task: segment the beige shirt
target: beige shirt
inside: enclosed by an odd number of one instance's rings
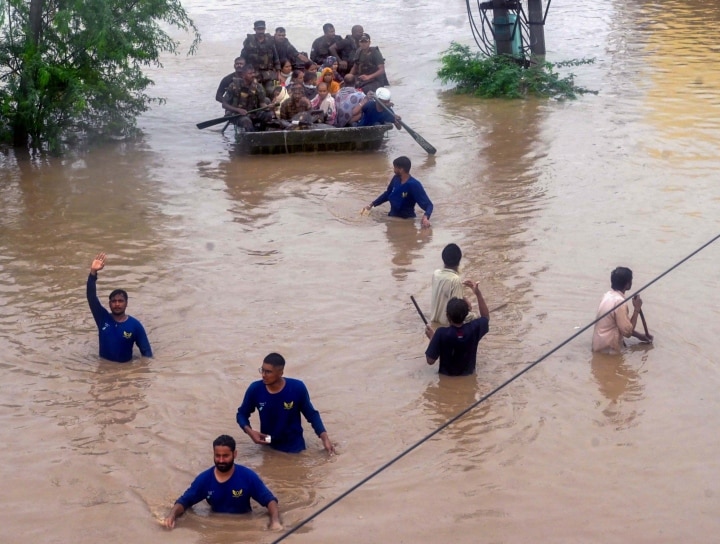
[[[449,325],[446,314],[447,306],[448,301],[453,297],[464,298],[464,290],[461,278],[458,272],[452,269],[444,268],[435,270],[432,280],[432,288],[431,313],[430,320],[441,324],[445,326]]]
[[[596,323],[594,329],[592,343],[592,351],[597,352],[611,353],[615,354],[620,353],[624,345],[623,337],[629,337],[632,335],[634,328],[630,320],[629,311],[629,307],[626,302]],[[611,290],[604,295],[600,303],[596,316],[596,318],[604,314],[622,302],[625,298],[621,292]]]

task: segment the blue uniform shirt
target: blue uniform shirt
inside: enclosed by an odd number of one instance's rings
[[[395,119],[394,115],[385,109],[378,110],[374,100],[369,100],[362,108],[363,115],[358,123],[358,126],[369,126],[394,123]]]
[[[90,274],[87,281],[86,295],[91,311],[99,332],[99,354],[102,358],[116,362],[129,362],[132,358],[133,344],[137,344],[142,355],[148,357],[153,356],[150,344],[142,324],[136,319],[130,316],[123,322],[116,322],[109,311],[103,307],[96,294],[96,286],[97,276]]]
[[[305,444],[300,415],[304,416],[311,425],[318,436],[323,433],[325,429],[318,411],[312,406],[306,386],[302,381],[290,378],[285,378],[285,385],[279,393],[270,393],[262,380],[254,382],[249,386],[242,403],[238,409],[236,419],[241,429],[250,424],[249,419],[254,410],[258,409],[260,420],[260,432],[271,436],[270,446],[278,450],[290,453],[297,453],[305,449]]]
[[[238,514],[251,512],[250,497],[266,508],[271,500],[278,500],[265,485],[257,474],[249,468],[235,464],[233,476],[224,483],[217,482],[214,472],[214,467],[207,470],[198,475],[191,485],[176,502],[180,504],[186,509],[203,500],[208,502],[213,512],[224,513],[234,513]]]
[[[388,215],[403,218],[410,218],[417,217],[414,210],[416,202],[421,207],[429,219],[433,211],[433,205],[420,182],[412,176],[404,183],[402,183],[399,175],[395,175],[391,180],[385,192],[372,202],[373,208],[389,200],[391,208]]]

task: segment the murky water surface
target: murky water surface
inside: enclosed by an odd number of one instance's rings
[[[600,91],[569,103],[482,101],[443,92],[434,76],[439,55],[452,40],[471,41],[464,2],[390,0],[379,7],[355,0],[346,0],[339,15],[328,17],[327,2],[186,1],[205,39],[196,57],[169,57],[154,74],[156,92],[169,100],[140,119],[146,136],[136,143],[34,162],[5,151],[0,156],[0,411],[3,542],[272,542],[262,512],[243,518],[212,515],[200,505],[169,534],[156,524],[198,472],[212,464],[210,441],[223,432],[239,438],[239,460],[259,472],[279,498],[285,524],[290,528],[589,323],[615,265],[634,268],[636,288],[646,284],[720,232],[718,179],[720,138],[719,11],[711,1],[553,2],[547,20],[548,61],[595,57],[595,65],[575,68],[578,83]],[[709,542],[720,529],[720,447],[717,355],[720,350],[719,246],[715,243],[642,293],[655,346],[633,346],[619,358],[591,356],[588,331],[302,529],[289,542],[636,542]],[[194,123],[221,115],[213,94],[257,18],[286,27],[291,41],[306,51],[328,18],[343,35],[360,22],[385,54],[395,104],[405,121],[439,149],[431,158],[406,134],[394,132],[380,153],[241,158],[220,128],[198,131]],[[492,313],[491,333],[482,341],[476,378],[445,380],[423,362],[426,339],[408,295],[429,307],[431,272],[441,264],[440,251],[451,240],[462,245],[464,274],[481,282]],[[263,356],[273,350],[287,356],[286,375],[304,379],[341,454],[328,460],[312,435],[306,452],[294,457],[258,449],[235,425],[235,411]],[[130,291],[129,312],[145,323],[157,357],[123,366],[98,360],[96,331],[83,294],[90,259],[102,249],[110,258],[98,284],[102,298],[119,285]],[[436,205],[432,231],[419,231],[419,223],[389,220],[381,208],[362,218],[358,210],[381,192],[391,174],[392,158],[405,154]]]

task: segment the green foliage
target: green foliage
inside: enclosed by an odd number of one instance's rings
[[[485,98],[503,97],[508,98],[520,98],[530,95],[559,99],[576,98],[577,94],[591,93],[598,94],[593,91],[574,85],[574,74],[562,77],[555,71],[556,67],[576,66],[594,63],[593,59],[576,60],[553,64],[548,62],[532,65],[528,68],[523,67],[515,58],[499,55],[485,57],[479,53],[473,53],[468,46],[452,42],[448,50],[443,52],[438,77],[444,84],[455,83],[457,92],[465,94],[472,94]]]
[[[5,5],[5,23],[0,25],[0,140],[57,150],[70,137],[123,137],[134,133],[136,116],[147,110],[151,103],[161,101],[148,95],[145,91],[153,82],[143,72],[144,67],[161,65],[159,59],[163,52],[178,53],[179,43],[168,35],[164,28],[172,26],[193,34],[194,38],[189,53],[193,54],[200,40],[197,29],[178,0],[31,0],[42,5],[39,40],[35,42],[30,30],[33,24],[29,0],[0,0],[0,6]]]

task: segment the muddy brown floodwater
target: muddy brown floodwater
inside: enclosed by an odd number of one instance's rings
[[[244,517],[213,515],[200,505],[168,533],[157,523],[198,472],[212,465],[211,439],[224,432],[238,437],[239,461],[259,472],[278,497],[285,526],[291,528],[590,322],[615,265],[631,266],[638,289],[720,232],[720,81],[720,10],[700,0],[552,2],[547,21],[548,61],[594,57],[595,64],[574,68],[578,83],[600,92],[570,102],[479,100],[446,92],[434,77],[439,56],[452,40],[471,42],[464,2],[388,0],[380,8],[364,1],[346,0],[339,15],[328,15],[327,2],[191,1],[184,3],[205,37],[197,56],[165,58],[164,68],[152,71],[157,93],[169,100],[140,118],[145,137],[137,142],[33,161],[5,149],[0,155],[0,411],[3,543],[159,543],[271,542],[281,534],[267,532],[263,509]],[[719,244],[713,244],[642,292],[654,346],[632,346],[620,357],[592,356],[588,331],[295,533],[287,542],[640,543],[713,542],[720,529]],[[222,113],[212,99],[219,79],[228,72],[254,19],[285,26],[292,43],[305,50],[329,19],[343,35],[360,22],[385,54],[396,108],[406,122],[439,149],[429,158],[407,134],[394,131],[380,153],[241,158],[228,133],[193,126]],[[425,336],[409,295],[429,309],[431,271],[440,266],[440,251],[452,240],[464,248],[463,274],[480,282],[493,313],[490,334],[481,342],[477,377],[445,380],[424,363]],[[234,414],[264,355],[274,350],[287,356],[286,375],[304,379],[341,454],[329,460],[310,431],[307,452],[293,456],[259,449],[237,428]],[[156,357],[120,366],[97,359],[97,334],[85,300],[84,285],[91,258],[102,249],[110,256],[98,283],[102,300],[119,285],[130,291],[129,312],[145,323]],[[358,210],[383,190],[397,155],[408,155],[436,206],[431,231],[420,231],[418,222],[389,220],[381,208],[362,218]]]

